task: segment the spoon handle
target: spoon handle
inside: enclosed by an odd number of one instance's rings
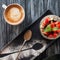
[[[18,60],[19,54],[20,56],[21,51],[24,46],[24,45],[26,42],[26,41],[25,39],[20,49],[19,50],[18,56],[17,56],[16,60]]]
[[[6,53],[0,54],[0,58],[10,55],[16,53],[20,52],[18,51],[14,51],[16,52]]]

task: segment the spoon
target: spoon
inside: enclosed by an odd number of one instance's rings
[[[31,38],[32,36],[32,32],[33,31],[29,30],[25,32],[27,33],[24,34],[24,41],[20,49],[19,48],[19,53],[16,59],[17,60],[18,60],[18,58],[23,47],[27,40],[28,42]]]
[[[22,51],[28,50],[31,49],[38,50],[42,48],[44,46],[42,44],[38,43],[35,44],[31,47],[27,49],[21,50]],[[16,53],[21,52],[19,51],[14,51],[16,52],[6,53],[0,54],[0,58],[10,55]]]

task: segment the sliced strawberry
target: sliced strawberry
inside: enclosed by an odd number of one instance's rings
[[[55,38],[59,35],[57,33],[53,33],[53,37]]]
[[[60,22],[57,23],[60,24]]]
[[[58,29],[57,32],[60,33],[60,29]]]
[[[55,24],[53,22],[50,24],[51,28],[54,28],[55,26]]]
[[[60,24],[55,25],[59,28],[60,28]]]
[[[53,33],[57,33],[57,31],[53,31]]]
[[[48,16],[43,23],[42,26],[43,24],[43,28],[44,27],[49,23],[50,19]]]
[[[45,20],[45,23],[48,24],[50,20],[50,18],[48,16]]]
[[[59,24],[58,20],[57,22],[56,20],[55,25]]]
[[[42,25],[43,25],[44,28],[46,25],[46,23],[44,21]]]
[[[51,34],[47,37],[52,38],[53,38],[53,35]]]
[[[47,32],[43,32],[44,35],[48,36],[49,33]]]
[[[59,23],[60,25],[60,22]]]

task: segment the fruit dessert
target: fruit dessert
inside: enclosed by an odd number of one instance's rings
[[[60,24],[59,17],[54,15],[50,15],[46,16],[45,18],[43,18],[41,23],[40,24],[40,29],[41,33],[45,38],[50,39],[57,39],[59,37],[60,33]]]

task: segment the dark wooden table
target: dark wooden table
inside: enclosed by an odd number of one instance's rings
[[[37,19],[46,11],[49,9],[50,10],[56,15],[60,16],[60,0],[0,0],[0,49],[1,49],[10,41],[11,41],[17,36],[29,25]],[[7,5],[13,3],[19,3],[20,4],[24,7],[25,11],[25,19],[23,23],[17,26],[12,26],[6,23],[3,17],[3,13],[4,9],[3,10],[2,5],[3,3]],[[50,47],[46,52],[47,55],[50,56],[54,54],[60,53],[60,42],[58,41]]]

